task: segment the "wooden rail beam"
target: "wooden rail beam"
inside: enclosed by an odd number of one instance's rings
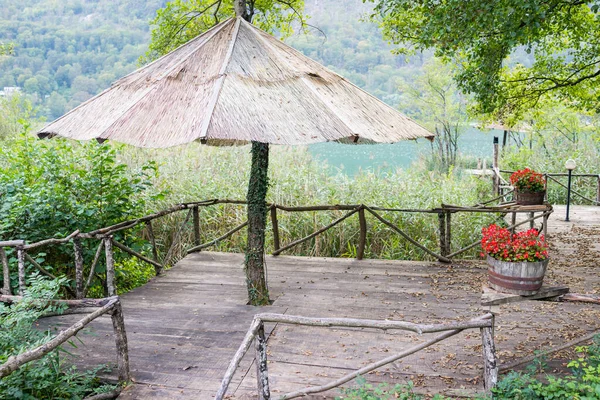
[[[358,210],[359,222],[359,242],[357,250],[357,259],[361,261],[364,257],[366,243],[367,231],[368,229],[366,220],[364,207],[362,207]]]
[[[286,250],[304,242],[322,233],[338,224],[360,210],[356,208],[324,227],[303,238],[297,240],[292,242],[285,246],[273,252],[272,255],[275,256]]]
[[[2,293],[5,295],[11,295],[10,276],[10,271],[7,256],[4,247],[0,247],[0,259],[2,263],[3,269],[3,286]]]
[[[234,228],[227,232],[223,235],[215,239],[210,242],[208,242],[199,246],[196,246],[188,250],[187,251],[188,254],[199,251],[205,248],[212,246],[221,241],[229,237],[246,226],[247,226],[248,222],[248,220],[240,225]]]

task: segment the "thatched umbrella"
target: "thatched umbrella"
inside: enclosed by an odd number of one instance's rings
[[[140,147],[163,148],[195,141],[217,145],[252,142],[252,166],[248,192],[248,244],[246,252],[246,268],[249,296],[252,304],[267,304],[268,296],[263,265],[267,182],[268,144],[294,145],[328,141],[351,143],[390,143],[408,139],[433,138],[432,134],[410,119],[318,63],[250,24],[242,16],[224,21],[163,57],[115,82],[111,87],[43,128],[37,135],[41,137],[59,136],[80,140],[113,140]],[[243,10],[240,14],[249,19]]]

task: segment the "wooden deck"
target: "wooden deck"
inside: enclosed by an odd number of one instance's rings
[[[121,394],[123,399],[209,399],[213,397],[230,360],[241,341],[255,313],[265,311],[317,317],[347,317],[441,322],[450,319],[467,319],[484,314],[479,304],[485,272],[481,263],[456,263],[451,267],[439,263],[286,257],[267,257],[268,279],[274,305],[260,309],[247,305],[242,254],[201,252],[188,256],[165,274],[122,297],[129,343],[132,373],[136,383]],[[310,385],[322,384],[371,362],[384,358],[424,339],[417,335],[404,332],[377,332],[373,330],[267,325],[271,387],[274,395]],[[589,305],[529,301],[501,306],[496,322],[496,346],[501,365],[529,354],[535,350],[562,343],[600,328],[600,307]],[[370,381],[404,382],[411,379],[422,393],[471,394],[482,389],[480,376],[482,370],[481,339],[478,331],[468,331],[367,376]],[[115,352],[110,319],[102,317],[77,336],[86,344],[78,346],[75,363],[81,365],[114,364]],[[254,398],[255,372],[251,353],[242,362],[229,393],[234,399]],[[78,316],[64,316],[50,319],[61,326],[76,321]],[[599,277],[590,277],[586,267],[586,285],[600,291]],[[557,270],[549,276],[548,284],[560,284],[564,274]],[[310,398],[334,398],[338,390]],[[571,278],[580,270],[570,270]]]

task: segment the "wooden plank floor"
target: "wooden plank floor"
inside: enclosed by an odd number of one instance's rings
[[[287,257],[267,257],[268,279],[274,304],[260,309],[246,305],[246,293],[241,254],[203,252],[188,256],[163,275],[122,297],[129,343],[132,372],[136,383],[120,396],[125,399],[211,399],[255,312],[274,312],[317,317],[346,317],[437,322],[468,319],[485,313],[479,305],[485,274],[482,263],[456,263],[451,267],[439,263]],[[321,384],[422,341],[429,337],[402,332],[267,325],[271,387],[274,395],[312,385]],[[598,306],[530,301],[502,306],[496,321],[496,342],[501,364],[530,354],[535,350],[558,344],[600,328],[600,310]],[[480,392],[482,360],[479,331],[468,331],[367,376],[370,381],[405,382],[412,379],[420,392],[454,394]],[[115,352],[110,319],[101,317],[77,336],[85,343],[77,347],[75,363],[88,366],[109,363],[114,368]],[[229,393],[234,399],[254,398],[255,376],[251,353],[241,363]],[[52,323],[62,326],[78,320],[77,315],[51,318]],[[338,390],[310,398],[334,398]],[[560,274],[555,274],[548,283],[560,280]]]

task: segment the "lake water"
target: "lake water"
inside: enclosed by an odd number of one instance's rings
[[[309,150],[314,157],[326,161],[333,169],[342,171],[349,175],[354,175],[360,170],[380,170],[402,168],[406,169],[422,155],[428,155],[431,151],[431,143],[424,138],[417,141],[410,140],[392,144],[354,145],[341,144],[332,142],[320,143],[309,146]],[[462,155],[485,159],[488,166],[492,164],[493,150],[493,137],[498,136],[501,143],[503,131],[494,130],[482,131],[475,128],[470,128],[459,137],[459,149]]]

